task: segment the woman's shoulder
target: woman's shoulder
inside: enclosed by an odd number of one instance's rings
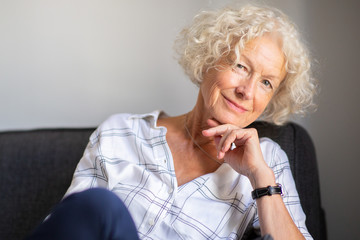
[[[260,138],[259,139],[261,148],[271,149],[272,148],[280,148],[280,145],[273,140],[267,137],[262,137]]]
[[[261,139],[260,137],[260,144],[261,150],[263,154],[264,159],[270,167],[274,166],[275,165],[279,163],[277,162],[288,162],[288,159],[286,153],[281,149],[280,145],[271,139],[266,137],[262,137]]]
[[[132,135],[133,136],[138,136],[143,138],[147,138],[152,136],[154,132],[150,129],[156,128],[156,122],[158,118],[162,111],[157,110],[152,112],[144,114],[120,113],[114,114],[108,117],[105,121],[100,124],[90,137],[90,142],[93,144],[100,142],[100,139],[105,139],[109,140],[117,137],[124,137]]]
[[[104,131],[105,130],[114,129],[118,129],[133,128],[135,123],[141,124],[145,124],[156,125],[156,122],[158,118],[162,111],[158,110],[148,113],[143,114],[125,113],[119,113],[111,115],[103,122],[102,122],[98,128],[98,130]]]

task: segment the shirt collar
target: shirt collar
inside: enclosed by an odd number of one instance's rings
[[[129,119],[147,119],[150,123],[151,127],[156,128],[156,124],[158,119],[159,119],[160,115],[164,115],[167,116],[167,115],[164,111],[160,110],[156,110],[154,111],[149,113],[141,114],[134,114],[129,117]]]

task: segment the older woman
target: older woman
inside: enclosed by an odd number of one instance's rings
[[[275,239],[312,239],[305,226],[305,216],[301,207],[286,155],[270,138],[259,139],[256,129],[245,128],[259,118],[278,124],[284,123],[290,114],[300,112],[310,105],[314,88],[309,70],[310,66],[306,50],[301,42],[293,24],[278,10],[252,6],[246,6],[240,9],[225,9],[218,11],[200,13],[189,28],[183,30],[176,46],[180,56],[178,60],[192,81],[200,87],[197,101],[192,111],[180,116],[170,117],[160,111],[142,115],[118,114],[109,118],[93,133],[83,157],[78,165],[71,185],[66,196],[91,188],[106,188],[119,197],[129,211],[136,227],[139,238],[144,239],[240,239],[256,232],[262,235],[270,235]],[[44,223],[52,221],[54,214]]]

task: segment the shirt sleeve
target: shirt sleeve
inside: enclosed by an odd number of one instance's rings
[[[309,233],[305,224],[306,217],[301,206],[299,197],[291,170],[287,155],[280,147],[280,146],[271,140],[262,149],[264,157],[275,174],[276,182],[282,185],[283,196],[282,198],[285,205],[289,213],[295,224],[306,239],[313,239]],[[258,229],[260,228],[258,216],[256,214],[254,221],[254,228]]]
[[[76,192],[80,192],[90,188],[100,187],[101,188],[108,188],[108,179],[105,162],[102,156],[101,151],[100,143],[101,137],[100,130],[98,129],[90,136],[90,140],[85,150],[83,155],[78,164],[75,170],[71,184],[66,193],[64,197]]]

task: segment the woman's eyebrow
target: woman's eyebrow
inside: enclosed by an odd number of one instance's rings
[[[271,74],[266,74],[268,75],[263,75],[261,76],[267,79],[276,79],[274,80],[279,79],[279,76],[276,76]]]
[[[253,63],[252,62],[246,55],[242,54],[241,54],[239,58],[239,61],[243,61],[252,68],[253,68]]]

